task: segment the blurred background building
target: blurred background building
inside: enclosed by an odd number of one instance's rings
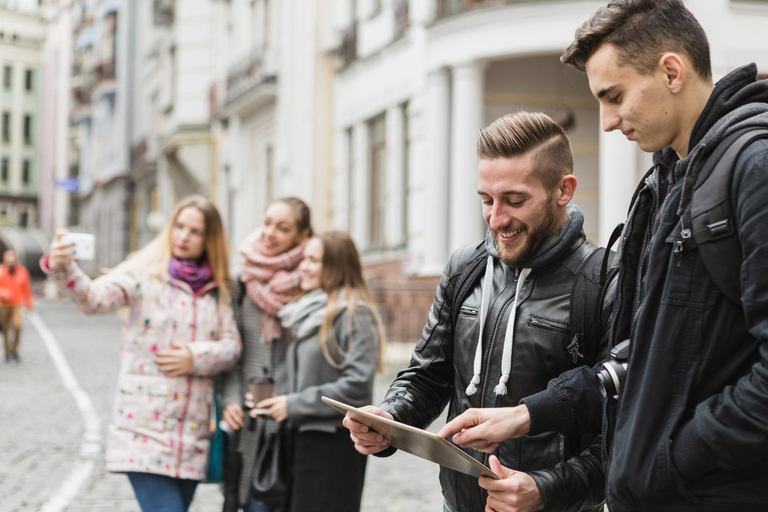
[[[434,295],[434,286],[452,249],[482,237],[485,230],[476,193],[476,131],[504,114],[524,109],[548,112],[564,125],[572,142],[579,185],[574,201],[585,211],[587,235],[601,243],[624,216],[631,194],[651,159],[618,134],[601,132],[598,105],[589,92],[585,75],[561,65],[558,59],[577,27],[604,2],[593,0],[52,0],[0,2],[0,53],[3,132],[0,181],[0,222],[41,226],[47,234],[64,225],[97,234],[98,257],[89,271],[111,266],[152,238],[168,218],[177,199],[198,192],[215,199],[225,219],[236,264],[238,243],[259,224],[264,207],[273,197],[296,195],[312,205],[316,228],[350,230],[363,255],[367,273],[394,339],[415,341]],[[764,0],[687,1],[709,35],[716,79],[744,63],[756,61],[761,72],[768,72],[768,3]]]

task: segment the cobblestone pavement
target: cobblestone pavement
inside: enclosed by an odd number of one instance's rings
[[[107,473],[104,468],[104,442],[116,381],[119,358],[119,323],[116,316],[86,317],[68,303],[39,300],[36,311],[55,337],[82,390],[88,395],[101,422],[98,453],[93,457],[93,468],[66,508],[57,507],[50,500],[67,492],[61,485],[77,471],[82,460],[81,451],[85,426],[83,417],[73,396],[66,388],[41,337],[26,317],[20,350],[21,363],[0,363],[0,512],[65,510],[69,512],[139,512],[138,507],[125,475]],[[387,459],[369,458],[363,499],[365,512],[412,511],[440,511],[442,501],[437,478],[438,466],[404,453],[398,453]],[[191,510],[196,512],[221,511],[222,499],[217,485],[199,485]],[[396,370],[394,366],[388,374],[377,378],[374,401],[381,399]]]

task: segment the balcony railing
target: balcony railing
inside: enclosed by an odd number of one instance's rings
[[[274,75],[268,75],[264,72],[265,48],[260,46],[252,49],[248,56],[247,56],[232,66],[227,76],[226,93],[226,103],[229,104],[260,85],[264,83],[274,82],[275,78]]]
[[[541,2],[546,0],[438,0],[437,5],[437,17],[438,19],[447,17],[478,9],[496,6],[509,5],[519,3]]]

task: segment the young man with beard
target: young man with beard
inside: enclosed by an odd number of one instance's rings
[[[598,10],[576,33],[576,38],[561,60],[587,72],[591,90],[600,103],[603,130],[621,132],[645,151],[654,151],[654,165],[636,191],[620,242],[617,298],[609,333],[612,346],[629,339],[631,348],[625,382],[618,401],[610,398],[606,403],[604,451],[607,479],[607,501],[611,511],[763,511],[768,509],[768,271],[768,139],[754,139],[756,132],[768,128],[768,83],[756,81],[757,69],[754,63],[737,69],[713,84],[707,36],[681,0],[614,0]],[[593,422],[600,396],[593,370],[584,368],[567,372],[544,391],[522,400],[524,405],[510,409],[468,411],[440,431],[458,443],[483,449],[488,443]],[[732,146],[729,137],[744,130],[750,134],[740,156],[721,165],[728,171],[723,212],[727,222],[712,220],[701,230],[695,224],[703,207],[701,176],[716,152]],[[717,248],[723,261],[715,267],[708,247]],[[736,242],[741,251],[729,252],[723,244]],[[502,501],[516,494],[499,490]],[[734,294],[721,280],[737,289]]]
[[[489,229],[483,242],[470,244],[454,252],[444,270],[429,317],[408,368],[401,371],[380,406],[367,409],[383,416],[425,429],[448,404],[448,420],[471,407],[515,406],[523,396],[545,388],[548,381],[571,367],[597,360],[606,344],[598,339],[583,340],[569,330],[571,291],[580,271],[599,267],[602,254],[582,232],[583,216],[578,206],[568,206],[577,187],[570,144],[560,125],[544,114],[522,112],[499,119],[481,131],[476,149],[479,159],[478,188],[483,214]],[[473,449],[466,452],[498,471],[500,462],[517,470],[516,482],[522,491],[520,503],[538,510],[601,510],[603,479],[597,442],[588,447],[582,445],[583,433],[577,430],[564,435],[550,433],[498,445],[498,460]],[[484,512],[488,495],[474,477],[441,467],[440,476],[445,512]],[[388,455],[394,451],[385,439],[348,415],[344,420],[359,453]],[[476,279],[463,281],[469,266],[478,270]],[[596,314],[601,308],[595,303],[589,311]],[[608,306],[605,302],[603,319],[608,318]],[[586,441],[596,439],[593,432]]]

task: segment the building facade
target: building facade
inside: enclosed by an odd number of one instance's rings
[[[218,32],[224,35],[219,41],[216,60],[219,64],[216,81],[211,86],[211,114],[218,143],[218,200],[227,225],[236,267],[239,261],[238,244],[259,225],[268,202],[281,196],[297,196],[313,206],[315,226],[321,230],[330,225],[332,150],[332,96],[334,56],[323,47],[324,30],[330,27],[330,0],[233,0],[218,3]]]
[[[37,2],[25,1],[0,3],[0,225],[24,228],[38,226],[38,192],[41,181],[41,127],[42,51],[45,32],[43,21]]]
[[[605,2],[549,0],[337,0],[333,18],[338,66],[334,82],[333,226],[351,231],[365,256],[366,268],[395,339],[416,339],[434,295],[434,286],[450,253],[461,245],[482,239],[486,229],[476,193],[477,160],[475,150],[478,130],[502,115],[522,110],[547,112],[565,126],[573,148],[578,186],[573,203],[580,206],[586,216],[585,231],[591,239],[604,244],[612,230],[625,217],[627,205],[640,177],[650,166],[651,158],[618,134],[601,132],[598,105],[590,93],[585,75],[559,63],[559,56],[572,39],[575,29]],[[761,70],[768,70],[765,27],[768,20],[767,2],[714,0],[706,2],[687,2],[710,36],[716,78],[749,61],[757,61]]]

